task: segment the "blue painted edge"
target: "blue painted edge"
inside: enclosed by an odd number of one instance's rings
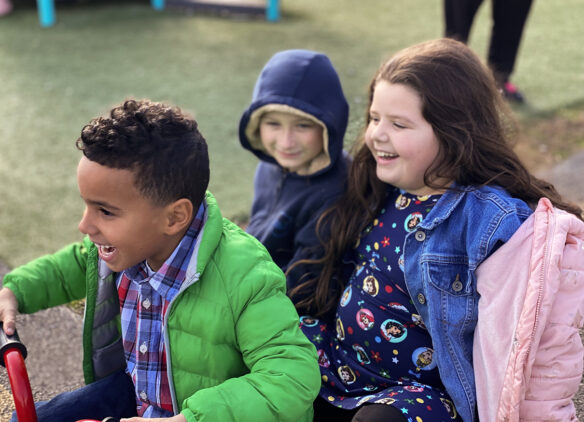
[[[280,18],[280,13],[279,0],[267,0],[266,13],[266,19],[269,21],[278,21]]]
[[[37,0],[37,5],[39,21],[41,26],[45,27],[49,27],[55,24],[56,18],[54,0]]]

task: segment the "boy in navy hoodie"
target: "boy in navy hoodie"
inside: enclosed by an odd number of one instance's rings
[[[349,158],[343,150],[343,139],[347,125],[349,108],[343,92],[339,78],[329,58],[323,54],[306,50],[287,50],[276,53],[265,65],[256,82],[251,103],[241,117],[239,128],[239,135],[242,146],[255,154],[260,160],[254,178],[254,197],[247,231],[261,241],[270,253],[273,259],[285,272],[299,259],[320,257],[321,250],[315,231],[316,222],[322,212],[336,200],[344,190]],[[295,287],[303,273],[302,265],[287,273],[287,289]]]

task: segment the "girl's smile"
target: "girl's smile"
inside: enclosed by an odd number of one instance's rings
[[[391,153],[380,151],[376,151],[376,157],[378,162],[382,164],[388,164],[399,157],[399,155]]]

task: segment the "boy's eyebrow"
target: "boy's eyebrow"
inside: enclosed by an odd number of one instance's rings
[[[83,198],[85,202],[89,205],[93,205],[94,206],[107,208],[113,210],[120,210],[121,208],[112,205],[106,202],[87,199]]]

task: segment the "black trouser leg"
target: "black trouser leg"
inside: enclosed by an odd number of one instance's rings
[[[493,23],[488,58],[488,62],[496,77],[500,83],[505,81],[513,71],[524,27],[532,4],[532,0],[492,0],[492,7]]]
[[[444,0],[445,35],[447,37],[456,39],[465,43],[468,41],[469,36],[473,21],[477,11],[483,0]]]

